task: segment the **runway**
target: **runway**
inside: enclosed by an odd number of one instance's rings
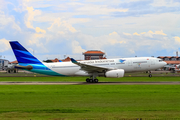
[[[78,82],[0,82],[0,85],[180,85],[180,82],[104,82],[94,83]]]

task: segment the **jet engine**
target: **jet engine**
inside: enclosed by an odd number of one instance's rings
[[[125,76],[124,75],[124,70],[122,69],[118,69],[116,70],[112,70],[108,71],[105,73],[105,77],[113,78],[117,78]]]

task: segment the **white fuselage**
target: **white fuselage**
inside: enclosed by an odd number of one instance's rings
[[[152,57],[135,57],[133,58],[127,58],[109,59],[92,60],[88,60],[78,61],[80,63],[87,64],[89,65],[101,67],[113,69],[122,69],[126,72],[130,72],[145,71],[154,70],[162,67],[167,64],[160,59]],[[83,70],[81,70],[81,67],[71,62],[58,62],[56,63],[42,63],[46,66],[53,71],[60,74],[67,76],[88,76],[92,73],[89,73]]]

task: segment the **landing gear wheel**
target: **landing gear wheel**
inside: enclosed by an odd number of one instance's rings
[[[149,75],[150,79],[152,76],[150,73]]]
[[[98,79],[95,79],[94,82],[97,83],[98,83]]]
[[[88,79],[87,77],[86,82],[88,82],[89,84],[90,80],[89,77]]]
[[[91,82],[89,83],[93,83],[93,79],[88,80]]]

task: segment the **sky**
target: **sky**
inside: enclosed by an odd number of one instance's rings
[[[106,58],[135,57],[133,56],[143,57],[156,56],[154,57],[163,56],[176,56],[176,51],[180,51],[180,0],[0,0],[0,58],[7,59],[10,61],[16,60],[8,41],[19,41],[23,46],[40,60],[56,59],[54,58],[63,59],[68,56],[77,59],[84,59],[82,53],[88,50],[100,50],[106,53]]]

